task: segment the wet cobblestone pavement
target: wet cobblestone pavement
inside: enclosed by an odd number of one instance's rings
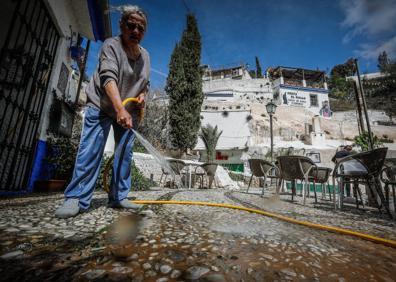
[[[138,215],[124,210],[107,209],[106,205],[107,195],[103,193],[96,193],[90,211],[68,220],[55,219],[52,214],[62,200],[62,195],[38,196],[0,200],[0,231],[2,235],[0,241],[0,280],[37,281],[194,281],[396,281],[396,249],[352,237],[309,228],[242,211],[211,207],[178,205],[146,205]],[[207,190],[158,190],[130,193],[138,199],[167,199],[187,201],[203,201],[250,206],[304,220],[346,228],[387,238],[396,239],[396,223],[374,209],[362,211],[347,207],[344,211],[334,211],[327,200],[315,205],[311,198],[305,207],[298,201],[291,203],[288,196],[275,197],[267,191],[264,199],[256,194],[258,190],[252,189],[250,194],[219,189]]]

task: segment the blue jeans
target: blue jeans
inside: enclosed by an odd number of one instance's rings
[[[131,187],[131,177],[130,170],[133,153],[132,149],[135,139],[135,135],[132,130],[123,128],[103,112],[94,107],[89,106],[86,108],[83,128],[81,136],[80,145],[76,160],[72,179],[65,191],[65,198],[78,198],[80,208],[84,210],[88,209],[94,192],[97,178],[99,174],[104,150],[106,142],[111,126],[113,126],[115,142],[115,153],[109,197],[109,204],[121,201],[127,197]]]

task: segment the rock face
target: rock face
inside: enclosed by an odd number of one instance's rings
[[[139,153],[135,152],[133,156],[134,161],[136,166],[143,174],[146,178],[151,179],[153,176],[153,180],[158,183],[162,174],[162,170],[161,167],[150,154]]]

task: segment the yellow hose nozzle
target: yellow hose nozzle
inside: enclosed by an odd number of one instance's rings
[[[138,98],[128,98],[126,99],[122,102],[123,106],[125,106],[130,103],[142,104],[140,103]],[[138,109],[138,113],[139,121],[140,123],[143,119],[144,115],[144,108],[142,107]]]

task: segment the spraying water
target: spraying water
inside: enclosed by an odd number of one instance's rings
[[[167,160],[163,157],[161,153],[156,150],[144,137],[134,130],[132,128],[132,130],[136,137],[139,141],[153,157],[164,170],[166,172],[172,175],[172,177],[175,177],[175,174]]]

